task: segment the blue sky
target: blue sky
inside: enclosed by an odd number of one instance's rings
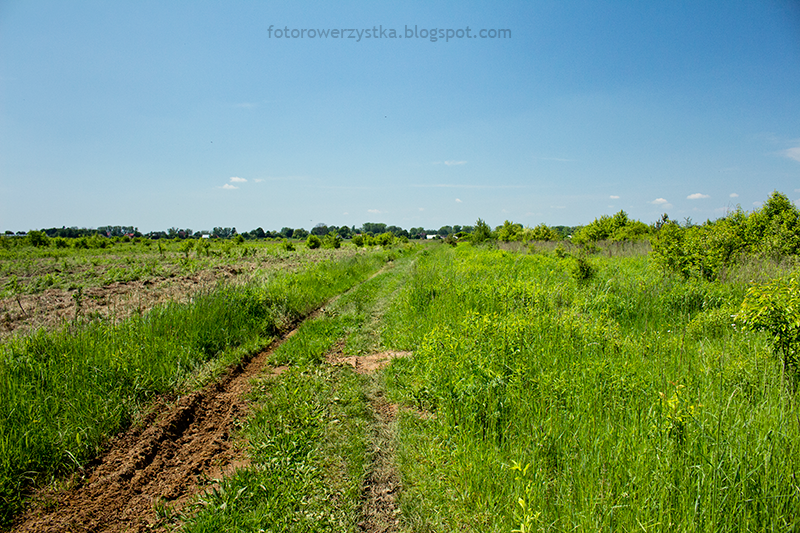
[[[495,227],[507,219],[524,224],[578,225],[623,209],[635,218],[651,223],[665,211],[674,219],[712,220],[738,204],[750,211],[776,189],[800,200],[800,3],[787,1],[509,2],[202,2],[0,1],[0,231],[67,226],[135,225],[142,229],[237,227],[239,231],[383,222],[408,228],[474,223],[479,216]],[[354,38],[278,37],[275,29],[355,29]],[[485,31],[486,38],[405,38],[405,30],[421,29]],[[398,38],[365,36],[373,27],[396,31]],[[511,38],[487,38],[497,29],[511,29]]]

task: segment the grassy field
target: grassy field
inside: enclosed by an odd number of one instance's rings
[[[800,527],[800,423],[795,380],[787,375],[766,334],[744,331],[734,319],[751,282],[791,275],[791,265],[749,259],[711,282],[666,273],[652,262],[647,245],[600,245],[599,253],[587,256],[576,246],[540,245],[506,247],[434,244],[388,251],[339,252],[338,260],[308,261],[291,273],[265,272],[247,282],[202,291],[188,303],[161,306],[119,322],[94,321],[4,342],[0,356],[0,437],[6,514],[18,508],[20,488],[66,471],[97,452],[106,436],[129,423],[134,412],[154,395],[211,379],[222,369],[265,345],[274,335],[333,296],[341,294],[275,351],[270,362],[282,372],[257,379],[252,394],[253,413],[242,428],[248,464],[180,513],[161,508],[164,530],[205,531],[379,531],[364,511],[375,466],[396,471],[398,508],[384,516],[386,531],[794,531]],[[360,374],[341,362],[387,351],[407,353],[377,372]],[[379,397],[393,414],[388,427],[376,413]]]
[[[609,257],[606,253],[587,259],[592,275],[585,277],[577,259],[563,254],[523,255],[459,245],[457,250],[441,248],[419,260],[414,275],[388,315],[383,339],[388,346],[415,351],[413,358],[395,361],[387,378],[393,399],[432,416],[415,416],[411,410],[401,419],[399,460],[404,483],[403,514],[414,531],[766,531],[791,531],[800,527],[800,422],[795,393],[782,374],[780,360],[770,352],[766,336],[738,332],[732,319],[747,289],[742,282],[707,282],[673,277],[655,269],[647,256]]]
[[[297,270],[274,270],[243,283],[218,285],[194,294],[189,301],[163,304],[121,321],[72,321],[60,327],[10,339],[0,345],[0,519],[6,523],[20,507],[24,490],[82,465],[98,453],[109,436],[125,428],[140,409],[156,396],[192,388],[265,346],[279,334],[330,298],[370,276],[391,256],[385,252],[350,253],[331,260],[321,253]]]

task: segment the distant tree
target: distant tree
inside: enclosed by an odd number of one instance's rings
[[[502,226],[498,226],[495,230],[495,233],[500,241],[509,242],[518,240],[522,232],[523,228],[521,224],[511,222],[506,220]]]
[[[321,237],[325,235],[329,232],[328,226],[326,224],[322,223],[318,223],[313,229],[312,227],[311,234],[313,235]]]
[[[367,222],[362,225],[361,232],[372,235],[377,235],[383,233],[387,231],[387,226],[383,223],[373,223]]]
[[[425,232],[424,228],[422,227],[412,227],[408,232],[408,237],[412,239],[415,239],[424,238]]]
[[[490,228],[486,222],[479,218],[475,224],[474,230],[472,233],[471,241],[477,244],[482,243],[492,238],[492,233]]]
[[[521,235],[521,240],[526,241],[556,241],[561,240],[561,236],[558,232],[544,224],[540,224],[534,228],[525,228]]]
[[[279,233],[283,236],[283,237],[288,239],[292,238],[294,231],[294,229],[286,227],[282,227]]]
[[[299,229],[295,229],[293,234],[293,238],[298,239],[305,239],[309,234],[310,233],[303,228],[297,228]]]

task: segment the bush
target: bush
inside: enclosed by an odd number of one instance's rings
[[[49,243],[49,239],[43,231],[30,231],[27,236],[30,244],[35,247],[46,247]]]
[[[322,240],[322,246],[325,248],[336,249],[340,248],[342,239],[338,234],[331,232],[324,236]]]
[[[782,356],[784,371],[791,370],[796,373],[798,369],[798,352],[800,348],[800,283],[797,278],[792,278],[787,281],[783,280],[774,280],[766,284],[756,285],[749,288],[739,311],[735,317],[745,330],[754,331],[765,331],[773,337],[773,350]]]
[[[306,243],[309,249],[317,249],[321,247],[322,243],[321,239],[317,236],[312,234],[309,234]]]
[[[291,242],[287,239],[283,239],[281,243],[281,245],[284,250],[288,252],[296,250],[295,249],[295,248],[292,242]]]
[[[682,227],[666,219],[652,239],[654,259],[665,268],[681,274],[685,277],[700,277],[710,280],[716,279],[726,269],[740,261],[745,255],[752,254],[769,257],[773,259],[800,254],[800,212],[782,193],[774,192],[761,209],[748,214],[740,208],[723,218],[707,222],[701,226]]]
[[[626,241],[641,239],[645,238],[650,232],[650,227],[639,221],[629,219],[627,213],[622,210],[612,216],[604,215],[585,226],[577,231],[574,236],[573,241],[577,243],[594,243],[601,240]]]
[[[476,222],[470,241],[474,244],[479,244],[491,239],[492,238],[492,234],[491,230],[486,222],[479,218]]]
[[[595,275],[598,269],[590,263],[584,256],[578,256],[574,258],[576,260],[571,269],[571,273],[573,277],[579,284],[590,281]]]

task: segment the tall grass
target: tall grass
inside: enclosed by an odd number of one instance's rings
[[[742,300],[745,288],[742,284],[684,280],[663,274],[644,256],[591,258],[597,270],[591,281],[579,283],[570,275],[573,259],[542,254],[524,255],[460,245],[455,251],[442,247],[420,260],[414,276],[388,315],[383,340],[394,347],[414,350],[414,358],[394,361],[387,379],[394,397],[434,416],[403,415],[400,445],[404,484],[403,510],[416,531],[527,531],[604,530],[710,531],[795,530],[800,526],[800,413],[763,336],[735,331],[730,316]]]
[[[330,298],[365,279],[387,259],[387,253],[363,254],[343,261],[321,262],[295,274],[275,273],[261,281],[239,286],[221,286],[195,296],[190,303],[166,305],[118,323],[95,323],[69,326],[54,332],[43,332],[12,340],[0,346],[0,523],[7,523],[20,508],[25,490],[35,484],[69,471],[95,456],[109,437],[127,426],[139,408],[156,394],[175,391],[200,370],[220,359],[230,362],[268,343],[274,335]]]

